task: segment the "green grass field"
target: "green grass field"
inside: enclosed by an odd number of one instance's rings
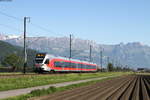
[[[0,78],[0,91],[2,91],[14,89],[24,88],[38,86],[57,83],[71,81],[73,81],[87,79],[100,77],[111,76],[117,76],[127,74],[132,74],[132,72],[101,72],[97,73],[84,73],[80,74],[80,73],[67,74],[63,74],[57,75],[59,74],[53,75],[27,75],[19,77],[14,77]]]
[[[47,89],[43,89],[39,90],[39,89],[31,91],[30,93],[23,95],[12,97],[4,99],[1,100],[28,100],[29,98],[33,98],[34,96],[35,99],[41,96],[43,96],[57,92],[65,91],[65,90],[77,88],[78,87],[90,85],[95,83],[107,80],[113,79],[115,77],[110,77],[112,78],[100,79],[102,80],[97,80],[86,82],[75,84],[70,85],[62,87],[57,87],[59,88],[54,87],[50,87]]]
[[[140,75],[150,75],[150,71],[149,73],[143,72],[141,72],[143,73],[139,72],[135,74]]]
[[[9,75],[14,74],[12,75],[23,74],[21,72],[1,72],[0,75]]]

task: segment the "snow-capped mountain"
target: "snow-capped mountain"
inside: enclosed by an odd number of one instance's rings
[[[15,35],[5,35],[0,33],[0,40],[6,40],[10,39],[21,38],[23,36]]]

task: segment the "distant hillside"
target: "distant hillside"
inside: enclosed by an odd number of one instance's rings
[[[149,68],[150,66],[150,47],[146,45],[144,45],[138,42],[129,43],[125,44],[122,43],[114,45],[110,45],[98,44],[96,42],[88,40],[84,40],[79,38],[73,38],[72,43],[72,57],[78,59],[86,60],[89,61],[89,45],[92,44],[92,61],[98,64],[99,64],[100,60],[99,61],[100,55],[100,47],[104,48],[103,57],[103,65],[106,66],[108,60],[107,58],[109,55],[109,61],[113,62],[116,65],[121,65],[130,67],[135,68],[141,67],[145,67]],[[27,42],[28,46],[28,48],[36,50],[42,52],[46,52],[54,55],[61,56],[69,57],[69,38],[67,37],[29,37]],[[19,37],[17,38],[13,38],[4,40],[14,45],[23,46],[23,38]]]
[[[2,41],[0,41],[0,64],[2,60],[8,55],[14,53],[22,57],[23,57],[23,48],[18,46],[15,46],[6,42]],[[28,64],[29,66],[33,65],[33,61],[36,51],[34,50],[29,49],[27,50],[28,54]]]

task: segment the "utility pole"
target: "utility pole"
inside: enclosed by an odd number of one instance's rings
[[[26,23],[28,18],[29,20],[29,17],[24,17],[24,64],[23,73],[25,74],[26,73],[27,61],[27,57],[26,44]]]
[[[72,49],[72,35],[70,33],[70,58],[69,56],[70,60],[72,56],[72,51],[71,53]]]
[[[112,64],[114,67],[114,59],[112,59]]]
[[[109,57],[107,57],[107,71],[109,71],[108,65],[109,67]]]
[[[103,68],[102,64],[103,66],[103,49],[101,49],[100,52],[100,62],[101,70]]]
[[[107,62],[109,65],[109,57],[107,57]]]
[[[71,67],[72,67],[71,60],[72,54],[71,56],[72,46],[72,35],[70,33],[70,53],[69,60],[70,64],[69,62],[70,66]]]
[[[90,45],[90,52],[89,57],[90,63],[92,60],[92,56],[91,58],[92,54],[91,56],[92,52],[92,45]]]

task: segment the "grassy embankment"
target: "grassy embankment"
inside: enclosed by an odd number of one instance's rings
[[[23,73],[24,72],[0,72],[0,76],[8,76],[11,75],[9,76],[13,75],[11,76],[18,75],[24,75]],[[32,75],[30,74],[35,75],[37,74],[33,72],[27,72],[25,75],[29,75],[29,74]]]
[[[150,75],[150,72],[139,72],[137,73],[135,74],[137,75]]]
[[[72,81],[87,79],[100,77],[113,76],[117,76],[127,74],[131,74],[131,72],[108,72],[106,73],[91,73],[75,74],[65,74],[57,75],[59,74],[53,75],[27,75],[19,77],[14,77],[0,78],[0,91],[15,89],[24,88],[38,86],[50,84],[65,82]]]
[[[15,75],[19,75],[23,73],[20,72],[0,72],[0,75],[4,75],[2,76],[7,75],[13,75],[11,74]]]

